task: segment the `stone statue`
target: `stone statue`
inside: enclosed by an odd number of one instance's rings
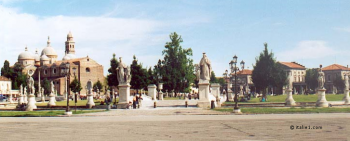
[[[344,77],[345,90],[349,90],[349,77],[346,73]]]
[[[53,95],[55,91],[53,81],[51,81],[51,92]]]
[[[27,95],[27,87],[24,87],[24,91],[23,94],[26,95]]]
[[[288,82],[287,87],[288,90],[292,90],[293,86],[292,77],[292,73],[291,70],[288,74],[288,80],[287,78]]]
[[[323,73],[321,67],[318,75],[318,84],[319,88],[318,86],[319,89],[324,89],[325,78],[324,73],[324,71]]]
[[[43,97],[44,94],[44,88],[42,86],[41,91]]]
[[[117,69],[117,78],[120,84],[130,83],[131,79],[131,73],[130,75],[131,71],[130,66],[125,65],[122,61],[122,60],[121,56],[119,59],[120,59],[119,65]]]
[[[33,91],[34,85],[34,79],[30,76],[32,75],[28,75],[27,80],[27,87],[29,91],[29,93],[34,94],[34,89]]]
[[[87,87],[86,87],[88,91],[87,90],[88,94],[92,94],[92,83],[90,79],[87,83]]]
[[[20,87],[19,91],[20,95],[23,95],[23,86],[21,84]]]
[[[211,72],[212,71],[211,67],[211,63],[209,59],[207,57],[205,53],[203,53],[203,56],[201,60],[199,65],[200,69],[200,79],[205,80],[210,80]]]

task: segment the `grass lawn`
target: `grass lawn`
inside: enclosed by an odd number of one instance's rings
[[[289,108],[241,108],[241,112],[245,114],[283,114],[300,113],[350,113],[350,108],[319,108],[313,107],[315,108],[296,108],[293,107]],[[234,110],[231,108],[217,108],[213,110],[227,112],[231,112]]]
[[[65,110],[52,110],[50,111],[0,111],[0,117],[48,117],[53,116],[64,115]],[[73,114],[81,114],[85,113],[100,112],[107,111],[105,110],[77,110],[76,112],[73,110],[72,109]]]
[[[87,100],[78,100],[77,102],[77,106],[86,106]],[[56,102],[56,106],[65,106],[67,105],[67,101],[65,99],[64,101],[60,101]],[[96,105],[100,105],[100,102],[103,101],[104,101],[104,99],[100,99],[98,100],[94,100],[94,101]],[[48,101],[44,103],[36,103],[37,106],[47,106],[48,102]],[[73,101],[69,101],[69,105],[71,106],[75,106],[75,102]],[[119,100],[119,98],[117,98],[117,103]],[[112,104],[114,101],[113,99]]]
[[[314,94],[312,95],[293,95],[294,100],[297,102],[316,102],[318,97],[318,95]],[[267,102],[263,102],[261,103],[274,102],[285,102],[287,95],[280,95],[276,96],[267,96]],[[327,101],[342,101],[344,94],[335,94],[337,95],[330,94],[326,94],[326,97]],[[241,103],[260,103],[260,99],[262,98],[252,98],[250,101],[246,102],[238,102]],[[230,104],[235,103],[233,102],[224,102]]]

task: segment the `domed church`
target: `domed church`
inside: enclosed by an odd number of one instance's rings
[[[33,68],[37,70],[33,76],[36,82],[46,79],[53,82],[57,91],[58,95],[65,95],[65,84],[66,86],[64,70],[67,65],[65,64],[69,63],[69,69],[71,74],[68,78],[69,83],[67,85],[74,80],[74,74],[80,81],[83,88],[81,92],[79,92],[83,95],[87,93],[85,87],[88,81],[90,80],[94,83],[99,80],[103,83],[105,78],[103,74],[103,66],[99,64],[95,61],[87,56],[79,58],[75,56],[75,44],[71,31],[67,35],[67,40],[65,43],[65,54],[62,60],[57,60],[58,56],[55,50],[50,43],[50,38],[48,36],[47,45],[42,51],[40,55],[38,54],[38,50],[35,51],[35,54],[29,51],[27,47],[25,47],[25,51],[19,54],[17,63],[20,63],[24,68],[25,74],[29,68]],[[73,92],[68,91],[69,95]]]

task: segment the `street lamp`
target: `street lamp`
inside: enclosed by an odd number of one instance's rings
[[[235,55],[233,58],[233,59],[230,64],[232,69],[233,67],[234,69],[235,75],[235,90],[234,88],[235,94],[235,99],[234,97],[235,104],[234,109],[234,113],[240,113],[240,110],[238,106],[238,96],[236,88],[237,82],[237,70],[238,70],[236,66],[237,62],[237,58],[239,58]],[[243,62],[243,65],[244,67],[244,63],[242,60],[241,65],[242,63]],[[234,63],[234,67],[233,66]]]
[[[243,59],[240,63],[242,70],[244,70],[245,61],[244,63]]]
[[[65,65],[65,67],[61,69],[61,70],[65,76],[65,80],[66,84],[65,83],[65,88],[67,99],[67,105],[65,114],[67,115],[71,115],[72,114],[69,109],[69,99],[68,92],[69,94],[68,90],[68,86],[67,86],[69,82],[68,81],[68,75],[69,77],[71,76],[70,71],[70,64],[67,62]],[[73,69],[73,72],[75,76],[75,73],[76,69]]]

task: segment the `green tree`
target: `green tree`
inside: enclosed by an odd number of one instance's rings
[[[51,92],[51,85],[50,81],[47,80],[47,78],[45,78],[42,83],[42,85],[44,89],[44,95],[49,95]]]
[[[218,81],[215,75],[214,71],[211,72],[210,83],[217,83]]]
[[[80,92],[82,89],[81,83],[80,82],[77,78],[76,76],[75,76],[73,81],[70,83],[69,87],[72,92],[76,93],[80,93]]]
[[[1,76],[8,77],[6,78],[11,78],[12,79],[13,70],[10,68],[10,64],[8,60],[5,60],[4,63],[4,65],[1,69]]]
[[[164,61],[161,62],[163,67],[162,73],[164,86],[164,89],[170,91],[174,90],[175,92],[176,93],[182,91],[189,91],[189,87],[190,85],[193,81],[195,76],[193,70],[194,72],[193,60],[189,57],[192,56],[192,50],[191,48],[185,49],[184,50],[180,44],[184,41],[183,40],[176,32],[173,33],[171,33],[169,37],[171,41],[166,43],[165,48],[162,53],[164,56]]]
[[[14,89],[19,89],[20,85],[26,86],[27,85],[26,81],[27,75],[22,72],[23,70],[23,68],[21,64],[17,63],[16,62],[12,69],[13,70],[12,77],[10,77],[12,81],[13,90]]]
[[[117,87],[119,84],[117,77],[117,70],[116,70],[119,64],[118,60],[116,59],[115,54],[113,54],[113,58],[110,61],[110,66],[111,66],[108,70],[109,75],[108,73],[107,78],[107,83],[109,87]]]
[[[338,92],[338,93],[344,90],[345,86],[345,85],[344,81],[340,75],[336,75],[335,79],[333,81],[334,86],[337,88]]]
[[[152,68],[150,66],[147,72],[147,76],[148,80],[147,78],[147,84],[144,89],[147,90],[147,86],[151,84],[156,84],[156,76],[153,72]]]
[[[131,83],[131,88],[136,90],[138,94],[138,90],[144,88],[147,84],[147,72],[143,69],[141,64],[138,64],[138,59],[137,61],[135,54],[133,57],[133,61],[131,65],[131,80],[130,85]]]
[[[102,84],[99,79],[97,82],[93,84],[93,87],[94,91],[100,90],[98,91],[102,92],[103,85]]]
[[[308,89],[312,89],[312,90],[316,91],[316,89],[318,86],[318,69],[308,69],[306,70],[305,81],[308,87]]]
[[[260,56],[256,58],[256,64],[252,67],[254,68],[252,74],[252,80],[256,88],[263,91],[263,96],[266,97],[267,91],[266,89],[269,87],[278,86],[282,86],[286,84],[286,80],[287,78],[286,74],[276,62],[273,53],[268,51],[267,44],[268,43],[264,43],[265,48],[261,54],[260,52]]]

